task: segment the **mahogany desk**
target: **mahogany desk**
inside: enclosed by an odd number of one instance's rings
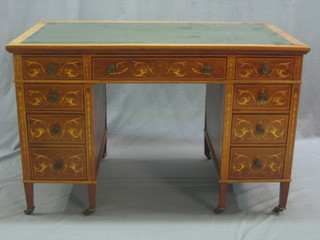
[[[27,205],[26,214],[32,214],[34,208],[33,183],[80,183],[88,185],[89,207],[84,212],[87,216],[95,211],[96,182],[100,160],[106,152],[106,90],[98,84],[115,83],[206,83],[206,105],[204,154],[213,160],[219,176],[219,205],[215,210],[216,214],[225,210],[227,184],[235,182],[280,182],[280,197],[279,204],[273,211],[278,212],[285,210],[290,183],[300,88],[303,55],[311,49],[307,46],[270,24],[254,23],[165,22],[41,22],[7,45],[7,50],[13,54],[17,103],[19,122],[23,176]]]

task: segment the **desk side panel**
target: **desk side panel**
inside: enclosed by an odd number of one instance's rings
[[[225,86],[216,84],[206,84],[206,123],[205,130],[211,146],[209,146],[210,150],[214,152],[213,154],[211,151],[212,158],[216,165],[218,171],[220,174],[221,162],[222,149],[223,131],[224,107],[224,98]]]
[[[25,105],[24,84],[22,83],[15,83],[16,91],[17,111],[19,127],[20,143],[20,147],[22,163],[23,177],[24,180],[30,180],[31,178],[30,162],[29,157],[28,140],[27,131],[26,112]],[[17,72],[14,73],[17,75]],[[16,69],[16,64],[15,67]]]
[[[106,85],[104,84],[94,84],[93,87],[94,93],[93,91],[94,97],[94,135],[95,155],[96,173],[97,175],[98,171],[99,163],[102,157],[103,152],[106,148],[106,130],[107,132],[106,125]]]

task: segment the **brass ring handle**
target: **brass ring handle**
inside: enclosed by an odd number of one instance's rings
[[[54,63],[52,61],[50,65],[47,69],[47,72],[50,74],[52,74],[56,72],[56,67]]]
[[[61,169],[63,165],[62,161],[59,160],[57,161],[53,164],[53,168],[56,169]]]
[[[212,67],[210,66],[206,66],[203,68],[203,72],[206,74],[208,74],[212,72]]]
[[[53,125],[51,129],[51,133],[54,134],[58,134],[60,130],[60,126],[58,125]]]
[[[109,73],[113,73],[117,70],[116,69],[115,65],[109,65],[107,68],[107,72]]]
[[[259,169],[263,168],[263,164],[259,159],[255,159],[254,161],[253,159],[253,166],[255,169]]]
[[[51,94],[49,95],[48,100],[50,102],[56,102],[58,98],[58,96],[55,88],[52,88],[51,90]]]
[[[270,72],[270,68],[266,65],[268,64],[266,61],[260,70],[262,74],[267,74]]]

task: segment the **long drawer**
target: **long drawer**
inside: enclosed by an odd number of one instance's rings
[[[123,58],[97,57],[93,57],[92,61],[93,75],[93,79],[133,79],[150,78],[154,79],[156,78],[165,80],[166,79],[177,79],[181,78],[186,79],[225,79],[226,65],[226,57],[200,58],[163,58],[159,57],[153,58],[137,58],[139,57]]]

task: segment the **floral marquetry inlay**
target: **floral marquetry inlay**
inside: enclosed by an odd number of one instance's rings
[[[231,178],[281,178],[282,176],[284,160],[285,153],[285,149],[283,148],[232,148],[231,153],[231,163],[230,170],[229,174]]]
[[[288,121],[288,115],[235,115],[233,118],[233,125],[232,142],[235,143],[285,143],[286,141]]]
[[[82,79],[82,60],[75,58],[56,58],[52,59],[48,58],[24,58],[23,60],[24,78],[31,79],[58,79]]]
[[[146,78],[150,77],[155,78],[214,78],[225,79],[225,68],[226,62],[225,58],[199,59],[180,59],[171,58],[169,59],[141,59],[137,58],[129,59],[121,59],[97,58],[93,58],[93,66],[94,78],[111,78],[115,77],[120,78]]]
[[[244,79],[252,78],[259,79],[266,79],[264,78],[272,79],[272,78],[276,79],[280,78],[281,79],[287,79],[291,78],[293,73],[292,71],[294,63],[294,59],[279,59],[271,58],[273,59],[247,58],[238,58],[237,61],[237,70],[236,74],[237,78]]]
[[[59,178],[64,179],[84,179],[86,176],[85,151],[81,148],[60,148],[55,149],[51,148],[42,149],[34,148],[30,148],[30,156],[32,163],[33,178],[38,179],[55,179]]]
[[[46,109],[55,108],[65,108],[78,110],[83,109],[83,89],[81,85],[64,85],[66,86],[58,85],[35,85],[29,84],[31,85],[26,85],[26,102],[27,108],[38,109],[42,108]]]
[[[289,85],[236,85],[235,90],[235,99],[234,106],[235,108],[244,109],[289,109],[290,104],[291,86]]]
[[[48,105],[56,102],[59,105],[64,105],[75,106],[79,104],[78,98],[79,94],[79,91],[72,91],[64,93],[64,95],[62,95],[58,101],[51,101],[49,96],[47,96],[42,92],[34,90],[28,90],[28,94],[30,97],[29,101],[27,102],[31,105],[35,106],[44,105]]]
[[[68,115],[32,115],[27,115],[28,122],[29,136],[29,140],[31,143],[36,142],[40,142],[44,143],[47,142],[58,143],[67,142],[84,143],[85,139],[84,135],[85,131],[84,126],[84,116]]]
[[[259,99],[259,97],[253,96],[255,95],[251,92],[246,90],[238,90],[238,91],[240,98],[236,100],[239,105],[248,105],[251,101],[253,104],[260,105],[266,105],[271,103],[277,106],[281,106],[285,104],[284,96],[287,96],[287,90],[279,91],[274,92],[269,98],[270,99]]]

